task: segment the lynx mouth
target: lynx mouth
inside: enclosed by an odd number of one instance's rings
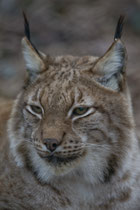
[[[54,165],[59,165],[68,163],[73,161],[77,159],[78,157],[79,159],[79,155],[76,155],[68,157],[61,157],[53,155],[51,155],[42,157],[44,159],[48,162]]]

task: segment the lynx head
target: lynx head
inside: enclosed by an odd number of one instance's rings
[[[39,180],[46,182],[54,177],[65,176],[69,174],[76,174],[81,173],[88,177],[88,173],[93,176],[95,181],[103,181],[109,178],[115,171],[115,167],[118,168],[121,161],[121,157],[124,155],[125,149],[129,144],[126,139],[126,133],[128,133],[132,125],[131,120],[131,113],[128,114],[129,106],[129,99],[126,84],[125,66],[126,60],[126,51],[124,46],[120,39],[123,19],[121,16],[118,23],[113,44],[105,54],[99,58],[92,56],[79,57],[67,56],[62,56],[54,57],[46,55],[36,49],[30,39],[29,26],[25,17],[25,29],[26,35],[22,41],[23,50],[27,71],[27,76],[24,87],[18,96],[14,106],[11,118],[9,122],[9,135],[11,150],[18,165],[27,167],[34,172]]]

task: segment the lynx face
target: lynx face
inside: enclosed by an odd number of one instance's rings
[[[22,42],[24,55],[28,73],[28,78],[26,79],[24,88],[17,98],[9,124],[9,131],[11,150],[18,165],[21,166],[25,165],[34,172],[41,181],[46,182],[53,177],[67,174],[71,172],[75,173],[79,172],[86,173],[86,167],[91,168],[91,174],[95,178],[95,182],[102,181],[109,178],[111,173],[115,173],[115,167],[118,167],[126,147],[129,146],[129,142],[125,141],[124,131],[129,133],[130,123],[128,113],[128,100],[125,79],[125,48],[120,40],[116,40],[102,58],[98,58],[90,56],[84,57],[61,56],[53,58],[37,51],[28,39],[24,38]]]

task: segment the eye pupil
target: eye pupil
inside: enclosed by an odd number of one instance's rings
[[[40,114],[42,113],[42,111],[40,107],[38,106],[32,105],[31,107],[34,112]]]
[[[87,107],[78,107],[74,109],[73,112],[74,115],[81,115],[86,113],[88,109]]]

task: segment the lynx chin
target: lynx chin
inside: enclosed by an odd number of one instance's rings
[[[24,86],[17,97],[14,103],[1,101],[0,106],[0,210],[112,210],[140,210],[140,151],[139,142],[136,137],[130,96],[126,79],[126,50],[121,40],[123,21],[124,18],[121,15],[117,25],[113,43],[107,51],[102,57],[86,56],[82,57],[74,56],[60,56],[54,57],[43,53],[36,49],[30,38],[29,22],[24,14],[25,28],[25,36],[22,40],[22,46],[27,72]]]

